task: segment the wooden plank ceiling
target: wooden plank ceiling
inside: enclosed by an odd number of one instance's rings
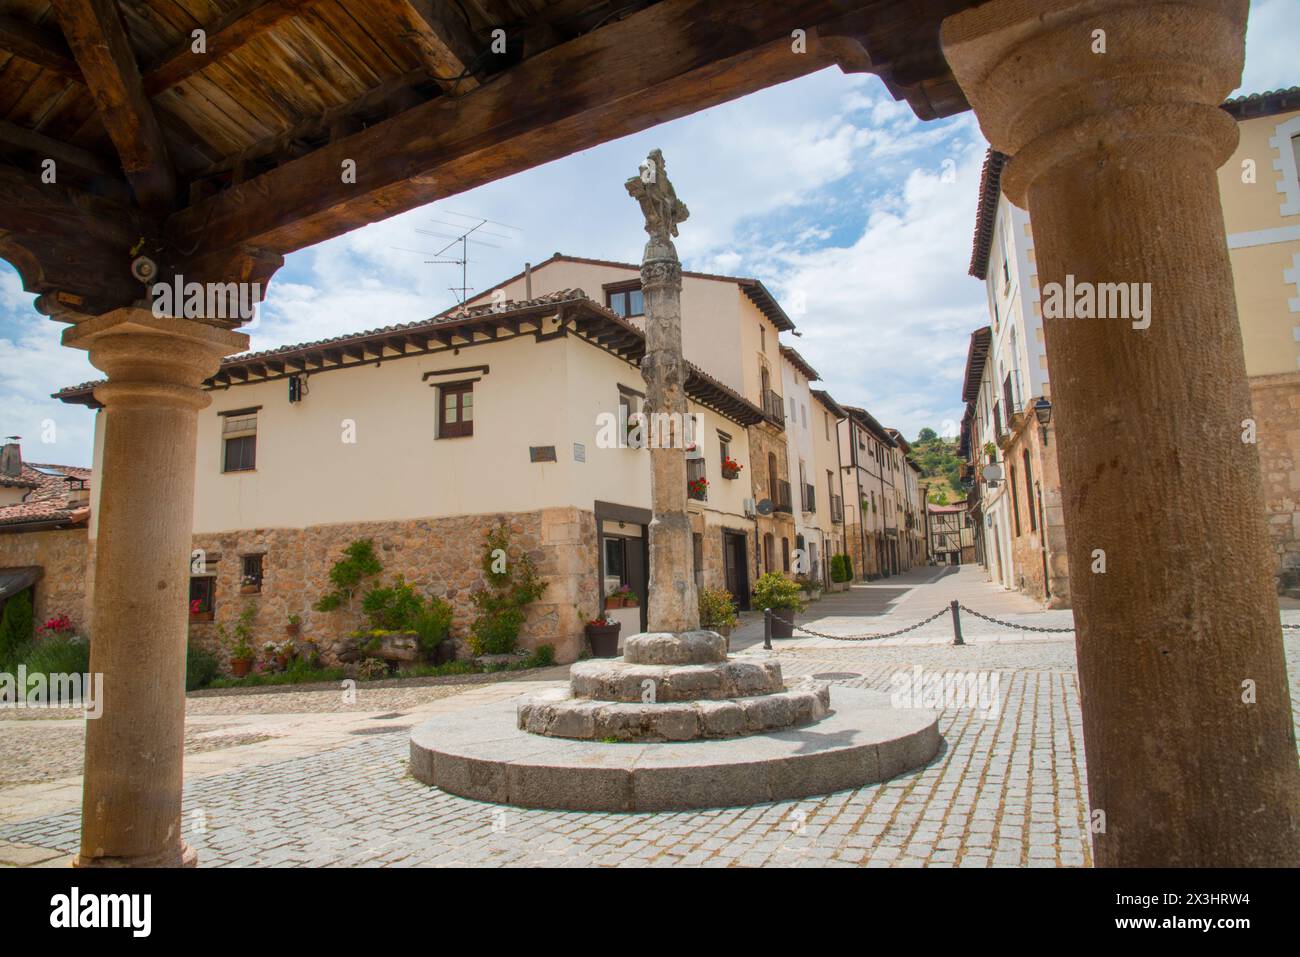
[[[143,288],[130,272],[131,258],[144,253],[159,264],[161,275],[204,281],[267,280],[287,253],[378,219],[647,127],[831,65],[877,74],[924,119],[968,108],[938,49],[938,23],[974,0],[565,0],[0,0],[0,255],[14,264],[43,311],[72,320],[142,298]],[[794,29],[808,32],[806,53],[791,48]],[[356,182],[341,177],[344,160],[356,161]],[[56,182],[45,181],[49,159],[56,163]]]

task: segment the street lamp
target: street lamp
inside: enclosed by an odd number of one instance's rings
[[[1048,443],[1047,426],[1050,421],[1052,413],[1052,406],[1049,400],[1044,397],[1039,397],[1034,404],[1034,413],[1040,425],[1040,434],[1045,447]]]

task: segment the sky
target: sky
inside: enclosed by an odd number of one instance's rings
[[[256,320],[245,328],[257,350],[426,318],[457,302],[460,268],[425,263],[448,242],[425,231],[456,232],[445,224],[491,219],[484,245],[470,246],[469,285],[481,290],[557,253],[638,263],[644,242],[641,214],[622,186],[652,147],[664,150],[669,177],[691,213],[676,244],[685,269],[760,278],[791,314],[801,336],[782,335],[820,372],[823,387],[841,402],[866,407],[884,424],[912,437],[925,426],[947,433],[961,417],[960,389],[970,331],[988,322],[982,283],[968,275],[981,163],[987,146],[971,113],[923,124],[872,75],[846,75],[832,68],[512,176],[292,254],[272,281]],[[61,325],[36,314],[13,269],[0,260],[0,435],[20,435],[28,462],[90,465],[93,412],[48,398],[58,388],[101,377],[82,352],[59,346]],[[1241,94],[1299,85],[1300,24],[1294,0],[1252,0]]]

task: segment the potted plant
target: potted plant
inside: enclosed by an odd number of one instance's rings
[[[611,609],[624,607],[625,597],[629,590],[629,586],[625,585],[620,585],[610,591],[606,597],[605,604],[606,610]]]
[[[721,465],[721,474],[724,479],[737,479],[744,466],[729,456],[723,458]]]
[[[714,631],[724,636],[728,641],[729,650],[729,636],[738,619],[737,610],[733,596],[725,589],[705,587],[699,590],[698,603],[701,628]]]
[[[593,657],[606,658],[613,658],[618,656],[618,637],[621,625],[618,621],[602,616],[589,620],[585,623],[585,632],[592,651]]]
[[[688,496],[692,499],[703,501],[707,499],[707,491],[709,483],[707,478],[699,477],[688,482]]]
[[[772,638],[790,638],[793,634],[795,613],[803,611],[804,603],[800,596],[800,585],[780,572],[770,572],[758,578],[753,593],[754,607],[760,609],[770,609],[772,613]]]
[[[255,594],[260,592],[260,581],[256,576],[250,575],[245,575],[241,577],[240,594]]]
[[[286,670],[291,659],[296,656],[296,649],[293,640],[286,640],[277,647],[275,658],[277,664],[281,670]]]
[[[630,586],[623,586],[628,589],[623,597],[624,607],[631,608],[639,607],[639,598],[635,593],[630,590]]]
[[[301,620],[300,616],[296,614],[290,614],[288,617],[285,630],[287,636],[291,638],[296,637],[300,634]]]
[[[218,623],[217,627],[218,639],[220,643],[229,647],[232,674],[237,678],[243,678],[249,673],[256,655],[251,643],[252,627],[252,620],[255,614],[255,607],[249,604],[240,615],[230,634],[226,632],[224,623]]]

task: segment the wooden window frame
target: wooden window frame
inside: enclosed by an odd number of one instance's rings
[[[463,398],[459,398],[456,403],[457,417],[456,422],[448,422],[446,398],[450,395],[461,396],[468,394],[472,401],[475,380],[463,380],[458,382],[439,384],[437,388],[438,401],[437,422],[437,439],[443,439],[472,437],[474,433],[473,401],[469,403],[470,417],[466,420],[464,415],[465,405]]]
[[[645,316],[645,301],[643,287],[639,280],[624,282],[609,284],[604,287],[606,308],[625,319]],[[631,312],[631,296],[632,292],[640,292],[642,304],[640,312]],[[620,313],[614,306],[615,299],[623,296],[624,312]]]

